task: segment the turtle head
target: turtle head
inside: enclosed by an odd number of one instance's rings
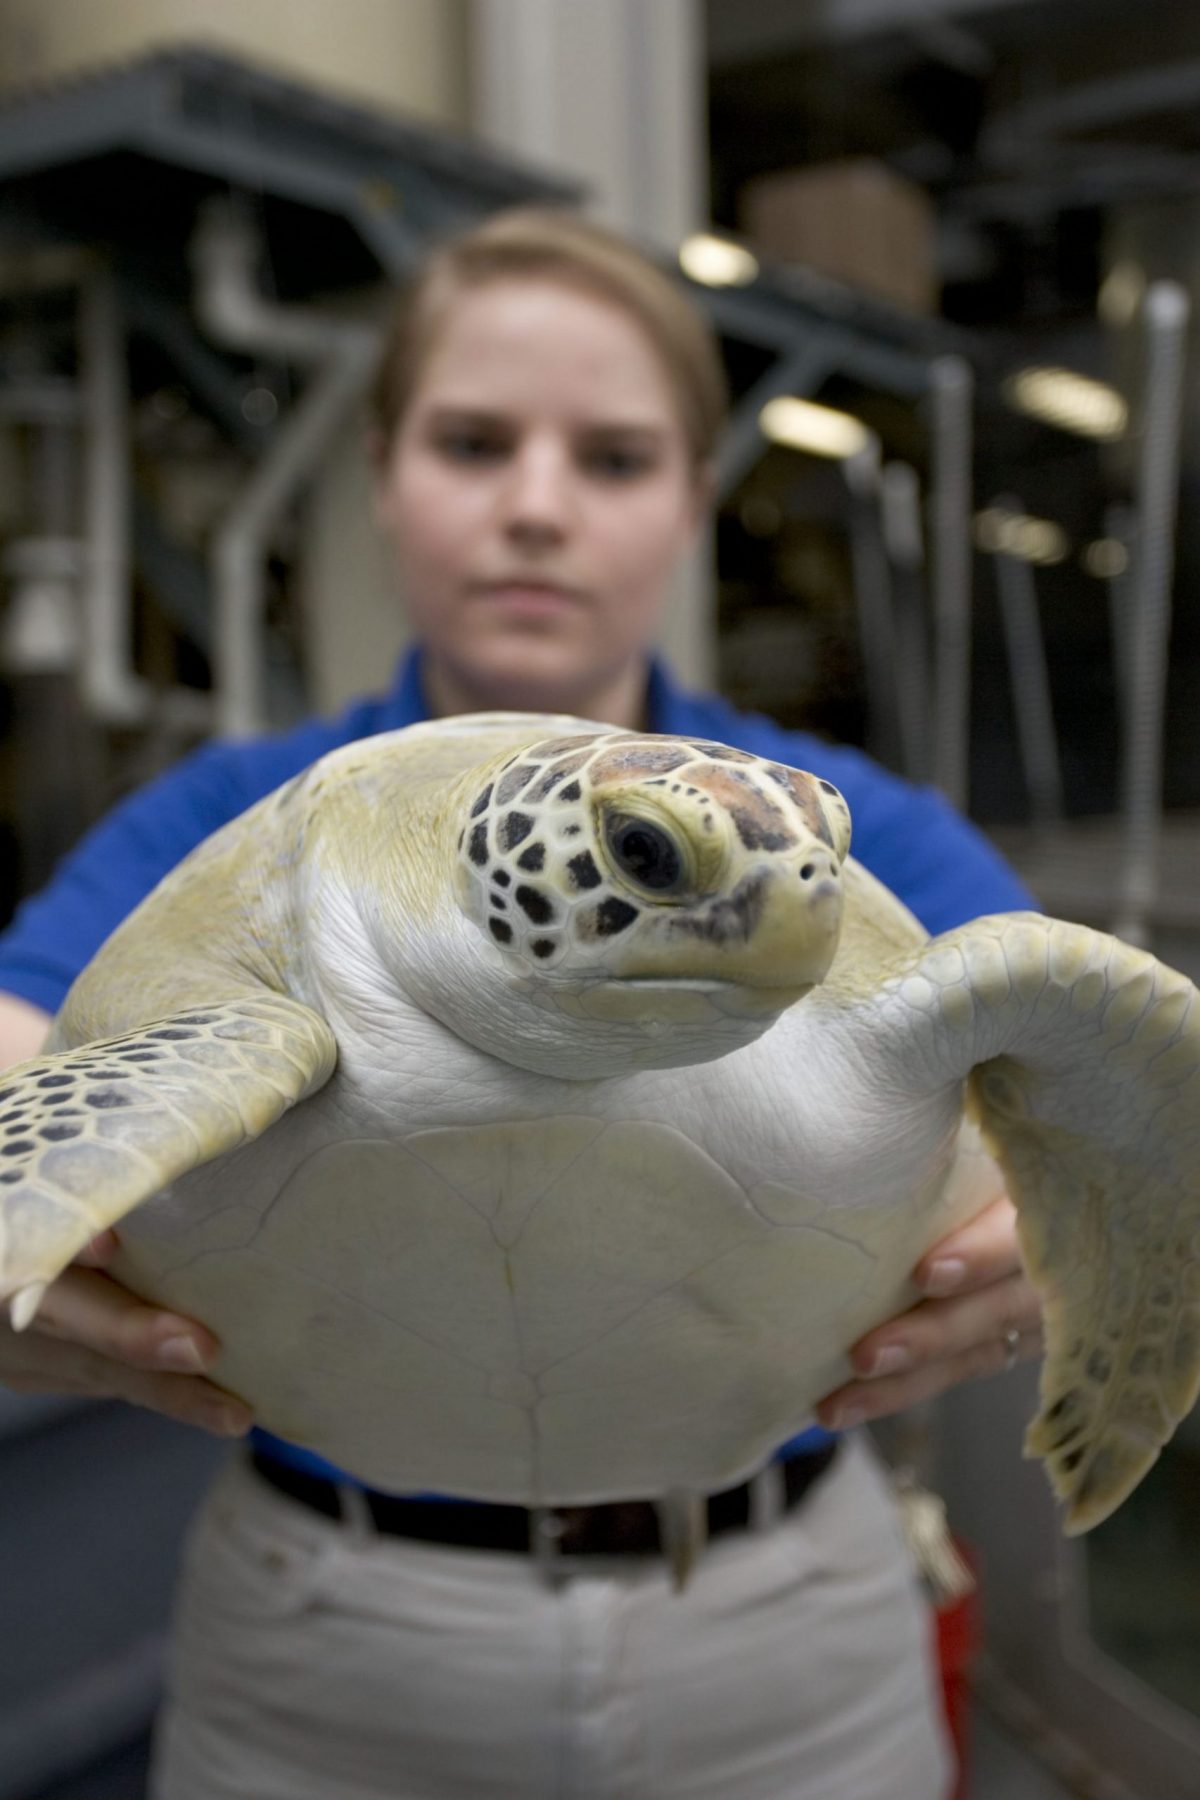
[[[501,759],[469,788],[459,841],[460,897],[468,917],[493,946],[509,977],[528,990],[531,980],[566,1015],[633,1021],[669,1040],[673,1022],[736,1018],[754,1022],[753,1036],[824,977],[836,949],[842,906],[841,866],[849,846],[849,813],[837,789],[816,777],[704,740],[607,732],[547,739]],[[658,1062],[699,1060],[695,1048],[675,1057],[664,1041]],[[721,1055],[733,1045],[723,1041],[709,1053]]]

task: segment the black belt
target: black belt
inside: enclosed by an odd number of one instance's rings
[[[657,1508],[647,1500],[553,1509],[545,1516],[515,1505],[414,1499],[361,1488],[368,1513],[380,1533],[459,1547],[524,1552],[534,1549],[534,1521],[550,1519],[558,1553],[632,1555],[661,1553]],[[250,1460],[257,1474],[278,1492],[328,1518],[342,1519],[343,1509],[339,1484],[296,1468],[256,1450]],[[836,1440],[811,1451],[781,1461],[784,1511],[794,1508],[835,1459]],[[708,1530],[710,1537],[748,1526],[751,1516],[751,1487],[746,1482],[708,1497]]]

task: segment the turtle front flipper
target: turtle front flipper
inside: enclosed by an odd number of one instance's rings
[[[291,1106],[326,1083],[336,1063],[337,1047],[327,1024],[311,1010],[282,996],[268,996],[195,1007],[115,1038],[36,1058],[0,1074],[0,1304],[9,1300],[12,1324],[21,1330],[32,1321],[45,1288],[98,1232],[111,1226],[178,1176],[262,1133]]]
[[[935,1075],[970,1073],[983,1131],[1008,1180],[1026,1267],[1042,1301],[1047,1349],[1038,1416],[1028,1431],[1025,1452],[1043,1457],[1072,1535],[1086,1530],[1110,1514],[1143,1476],[1200,1392],[1200,996],[1188,979],[1106,934],[1028,913],[983,919],[942,936],[891,969],[880,998],[886,1018],[903,1028],[891,1044]]]

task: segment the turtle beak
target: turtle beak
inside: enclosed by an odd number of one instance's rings
[[[843,886],[836,854],[814,841],[801,852],[761,862],[747,871],[729,894],[671,920],[672,931],[710,946],[713,955],[705,972],[719,981],[761,996],[764,1012],[791,1003],[782,995],[798,998],[824,979],[836,951],[843,909]]]

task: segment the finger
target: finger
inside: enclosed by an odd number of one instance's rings
[[[223,1436],[243,1435],[253,1422],[251,1410],[240,1399],[200,1377],[164,1374],[136,1369],[80,1345],[31,1331],[19,1334],[0,1327],[0,1382],[17,1392],[58,1393],[102,1399],[120,1399]]]
[[[931,1297],[939,1297],[983,1287],[1019,1270],[1022,1266],[1016,1231],[1016,1213],[1011,1201],[1002,1195],[968,1223],[934,1245],[916,1265],[913,1278],[918,1288]]]
[[[197,1376],[212,1365],[219,1347],[213,1334],[196,1321],[147,1305],[101,1271],[72,1267],[48,1288],[32,1329],[44,1335],[72,1341],[118,1362],[145,1369],[164,1369]]]
[[[1041,1329],[1041,1309],[1037,1294],[1024,1275],[1018,1272],[952,1300],[924,1300],[909,1311],[867,1333],[850,1350],[850,1360],[858,1377],[891,1377],[928,1364],[955,1358],[976,1346],[998,1343],[1013,1329],[1023,1334]]]
[[[112,1260],[120,1246],[115,1231],[106,1229],[90,1241],[74,1260],[79,1265],[89,1267],[102,1267]]]
[[[847,1383],[822,1400],[815,1410],[819,1423],[831,1430],[848,1429],[863,1422],[881,1418],[931,1399],[965,1381],[998,1375],[1019,1363],[1038,1359],[1044,1349],[1040,1327],[1020,1333],[1015,1349],[1005,1337],[980,1342],[951,1358],[926,1364],[904,1375]]]

